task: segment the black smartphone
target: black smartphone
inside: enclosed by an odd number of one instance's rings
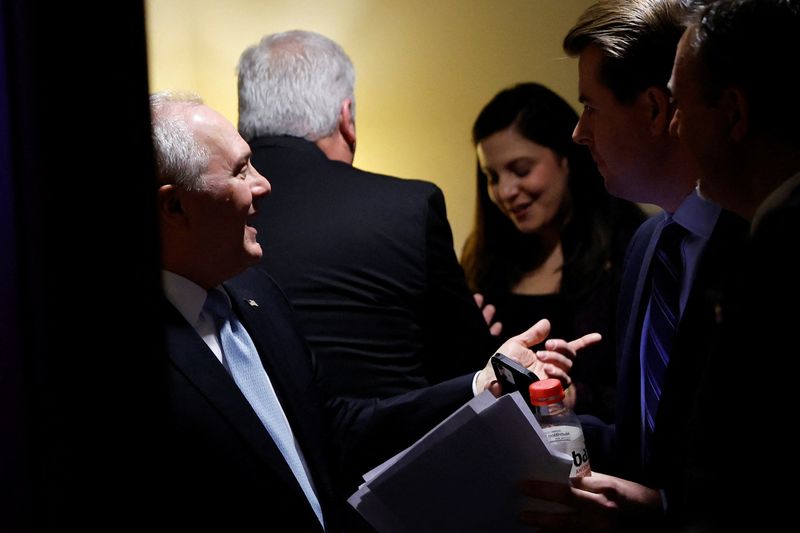
[[[495,374],[504,394],[519,390],[525,402],[529,400],[529,385],[534,382],[538,381],[538,377],[532,372],[514,360],[498,352],[492,356],[491,361]]]

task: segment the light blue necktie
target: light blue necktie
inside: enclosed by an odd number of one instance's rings
[[[220,290],[210,290],[204,308],[213,319],[218,329],[225,366],[265,427],[290,467],[324,529],[321,507],[312,487],[295,444],[292,432],[286,421],[275,391],[263,366],[251,338],[233,312],[225,295]]]
[[[680,316],[680,293],[683,264],[681,249],[682,240],[689,233],[678,222],[670,221],[662,229],[654,255],[651,270],[651,290],[649,308],[649,321],[644,344],[645,450],[645,458],[649,457],[652,437],[655,427],[655,421],[665,376]]]

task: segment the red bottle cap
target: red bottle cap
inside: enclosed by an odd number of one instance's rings
[[[551,378],[534,382],[529,387],[530,402],[535,406],[548,405],[557,402],[562,401],[565,396],[561,382],[557,379]]]

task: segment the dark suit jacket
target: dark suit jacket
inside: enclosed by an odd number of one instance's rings
[[[253,164],[272,184],[272,193],[259,211],[255,222],[264,254],[261,266],[276,280],[291,301],[317,361],[320,384],[327,397],[338,401],[336,424],[342,443],[359,441],[364,444],[357,455],[348,444],[345,462],[355,476],[406,446],[471,397],[470,379],[500,343],[492,338],[468,288],[455,254],[442,191],[429,182],[400,179],[366,172],[343,163],[329,160],[315,144],[295,137],[260,137],[251,142]],[[362,417],[363,425],[347,412],[356,399],[366,401],[374,416]],[[386,418],[380,411],[388,406],[397,409],[395,418]],[[399,397],[403,408],[393,404]]]
[[[707,367],[705,386],[693,411],[692,426],[686,436],[692,445],[692,457],[684,475],[687,483],[686,502],[702,502],[703,508],[689,507],[694,519],[706,527],[705,531],[760,530],[781,530],[796,517],[797,493],[791,482],[795,474],[797,447],[792,428],[796,427],[797,385],[794,380],[800,372],[800,351],[797,346],[796,333],[800,324],[800,258],[796,250],[800,234],[800,188],[796,188],[784,202],[767,213],[754,226],[748,243],[737,255],[738,262],[743,265],[743,274],[737,279],[721,312],[723,319],[722,337]]]
[[[185,530],[243,531],[247,528],[269,529],[278,516],[289,523],[292,531],[321,531],[320,524],[287,464],[257,416],[230,376],[202,339],[173,306],[165,301],[166,342],[170,360],[167,389],[169,399],[167,457],[168,470],[165,477],[168,497],[167,520]],[[288,303],[273,282],[259,270],[251,270],[223,285],[231,298],[234,310],[252,337],[306,460],[330,531],[339,531],[339,511],[330,470],[332,456],[326,451],[330,440],[326,434],[321,402],[313,382],[310,353],[292,318]],[[247,304],[248,299],[257,302],[257,308]]]
[[[662,391],[652,446],[650,464],[645,465],[642,456],[642,443],[640,385],[640,342],[643,319],[649,295],[649,267],[654,248],[651,237],[661,219],[654,217],[644,223],[632,240],[626,261],[619,301],[618,336],[619,371],[617,389],[618,399],[616,423],[611,429],[588,423],[587,437],[598,451],[598,462],[612,474],[665,490],[671,506],[680,508],[684,497],[684,476],[691,453],[687,434],[690,416],[704,383],[709,355],[720,336],[721,311],[730,295],[725,289],[738,277],[741,254],[746,241],[748,224],[739,217],[723,209],[699,261],[693,285],[677,331]]]

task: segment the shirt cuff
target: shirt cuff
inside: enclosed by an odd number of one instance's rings
[[[476,396],[482,392],[477,390],[477,383],[478,375],[481,373],[477,371],[473,377],[472,384],[472,388],[473,396]]]

